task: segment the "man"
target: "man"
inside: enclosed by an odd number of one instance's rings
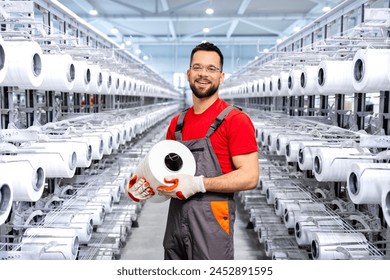
[[[236,208],[234,198],[234,193],[255,188],[257,184],[259,175],[257,146],[253,124],[247,115],[219,98],[218,92],[219,86],[224,80],[223,65],[223,56],[218,47],[210,43],[202,43],[194,48],[191,53],[190,68],[187,72],[187,78],[192,92],[193,106],[173,118],[168,129],[166,138],[179,141],[188,147],[195,157],[197,168],[195,176],[181,174],[164,178],[167,185],[158,187],[159,194],[171,197],[166,230],[163,243],[165,254],[164,258],[169,260],[190,259],[234,259],[233,234]],[[136,201],[148,199],[155,194],[148,184],[146,178],[139,178],[133,177],[129,185],[129,196]]]

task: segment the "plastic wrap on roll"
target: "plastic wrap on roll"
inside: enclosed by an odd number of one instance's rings
[[[151,188],[155,191],[156,195],[149,199],[150,201],[159,203],[167,200],[168,198],[164,196],[159,196],[157,190],[157,186],[166,185],[163,179],[167,176],[178,174],[186,174],[195,175],[196,169],[196,165],[195,160],[190,150],[180,142],[171,140],[164,140],[157,143],[150,149],[148,153],[141,161],[132,174],[139,178],[144,177],[149,183]]]
[[[389,76],[390,70],[390,49],[359,49],[355,54],[353,60],[353,86],[356,92],[362,92],[368,92],[366,93],[377,92],[390,89],[390,80]]]
[[[373,157],[369,155],[367,150],[364,151],[357,148],[337,147],[318,147],[314,152],[314,174],[316,179],[321,182],[325,181],[336,182],[346,182],[348,178],[350,167],[353,163],[362,162],[367,162],[365,163],[373,162]]]
[[[2,225],[7,219],[9,215],[12,208],[13,196],[13,190],[11,186],[0,176],[0,225]]]
[[[353,163],[350,168],[347,183],[348,194],[352,201],[356,204],[381,204],[382,200],[382,193],[390,191],[390,164],[386,163]]]
[[[313,95],[317,95],[320,93],[317,87],[318,71],[318,66],[308,65],[307,65],[303,67],[300,79],[300,90],[302,95],[306,95],[310,96]]]
[[[350,232],[312,232],[311,252],[314,259],[319,260],[333,260],[340,259],[338,260],[359,259],[365,259],[369,257],[369,248],[367,240],[362,233]]]
[[[19,160],[21,161],[13,160],[16,158],[11,156],[6,158],[4,156],[0,162],[0,177],[7,182],[9,182],[12,188],[13,196],[13,201],[27,201],[34,202],[38,201],[41,197],[43,193],[45,181],[45,172],[43,168],[39,166],[34,166],[34,164],[27,160]]]
[[[4,86],[14,86],[27,89],[30,88],[37,88],[43,83],[43,75],[42,70],[44,66],[42,59],[42,50],[39,44],[33,41],[16,41],[4,41],[3,43],[7,52],[8,70],[1,85]]]
[[[318,73],[317,88],[320,94],[324,95],[345,94],[350,95],[354,94],[355,90],[353,86],[353,74],[352,72],[353,62],[348,60],[337,61],[329,60],[324,60],[319,64],[318,69]]]
[[[73,58],[68,54],[43,54],[42,58],[43,64],[46,66],[42,69],[43,73],[43,79],[42,83],[38,88],[43,90],[54,91],[62,91],[67,92],[72,90],[74,85],[75,75],[75,67],[73,62]]]

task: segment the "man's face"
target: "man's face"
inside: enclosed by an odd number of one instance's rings
[[[189,82],[191,90],[196,97],[200,99],[212,96],[218,91],[219,85],[223,82],[224,78],[224,73],[221,72],[220,68],[221,68],[219,55],[215,52],[211,51],[197,51],[194,55],[192,61],[191,66],[189,70],[187,70],[187,78]]]

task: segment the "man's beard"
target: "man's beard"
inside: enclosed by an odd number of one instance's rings
[[[190,87],[193,93],[196,97],[200,99],[210,97],[214,95],[218,90],[219,86],[211,86],[208,91],[204,92],[206,93],[201,93],[201,92],[197,90],[194,84],[190,84]]]

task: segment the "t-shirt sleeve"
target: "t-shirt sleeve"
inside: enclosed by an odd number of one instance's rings
[[[178,119],[178,116],[174,117],[171,121],[166,134],[166,140],[176,140],[175,134],[175,130]]]
[[[230,119],[228,123],[228,131],[229,151],[231,156],[234,156],[256,152],[258,149],[255,133],[255,129],[253,124],[251,120],[247,114],[241,112],[233,115]]]

